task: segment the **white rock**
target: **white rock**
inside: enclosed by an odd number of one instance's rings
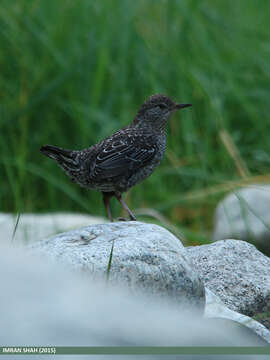
[[[209,245],[196,246],[186,248],[191,259],[206,287],[219,297],[224,304],[230,309],[241,313],[250,316],[270,311],[270,258],[266,256],[259,251],[252,245],[244,241],[228,239],[230,240],[221,240]]]
[[[260,250],[270,255],[270,185],[257,185],[255,184],[232,193],[225,197],[219,204],[215,212],[214,221],[213,241],[231,238],[249,241],[253,242]]]
[[[204,287],[197,274],[191,266],[185,249],[179,240],[167,230],[156,225],[137,222],[118,222],[113,223],[94,225],[64,233],[32,245],[30,249],[53,259],[59,263],[68,264],[73,268],[80,269],[93,275],[106,277],[111,250],[114,244],[110,273],[110,280],[126,284],[136,293],[138,288],[150,293],[175,299],[177,303],[186,303],[195,305],[199,312],[203,313],[204,305]]]

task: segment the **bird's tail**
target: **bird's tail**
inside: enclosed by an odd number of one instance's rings
[[[45,145],[40,148],[41,153],[56,161],[63,169],[68,170],[77,170],[78,166],[78,162],[76,158],[76,151],[72,151],[70,150],[64,149],[51,145]]]

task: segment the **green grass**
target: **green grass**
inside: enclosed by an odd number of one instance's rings
[[[0,165],[0,211],[11,212],[84,211],[97,215],[105,215],[100,195],[95,192],[82,189],[72,183],[54,163],[39,153],[40,146],[46,143],[77,149],[89,146],[131,121],[142,102],[153,93],[162,92],[181,102],[191,102],[193,107],[173,116],[168,127],[168,153],[159,169],[146,181],[132,190],[128,200],[131,208],[151,208],[157,210],[171,222],[182,229],[198,242],[208,236],[211,228],[213,210],[218,201],[226,192],[226,184],[231,181],[240,182],[258,176],[264,180],[269,172],[270,158],[269,132],[270,128],[269,113],[270,54],[269,31],[270,2],[249,0],[227,1],[174,0],[102,1],[79,0],[75,1],[31,0],[10,1],[2,0],[0,7]],[[224,131],[239,153],[233,158],[221,135]],[[115,200],[112,211],[119,215],[120,208]],[[245,178],[241,172],[241,163],[247,172]],[[204,189],[216,188],[212,195]]]

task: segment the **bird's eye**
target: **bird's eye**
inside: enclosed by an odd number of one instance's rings
[[[167,107],[167,105],[163,103],[161,103],[160,105],[159,103],[159,108],[162,109],[166,109]]]

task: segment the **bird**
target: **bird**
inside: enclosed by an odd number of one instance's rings
[[[127,126],[122,128],[98,143],[82,150],[70,150],[51,145],[45,145],[40,148],[41,153],[56,161],[58,165],[62,168],[72,181],[86,188],[100,191],[103,196],[103,201],[110,221],[114,221],[110,205],[110,201],[112,197],[116,198],[129,215],[130,220],[136,221],[136,218],[123,199],[122,194],[151,175],[156,168],[160,163],[164,155],[166,147],[166,126],[170,118],[177,110],[192,106],[191,104],[183,104],[175,103],[169,96],[161,94],[154,94],[142,104],[132,122]]]

